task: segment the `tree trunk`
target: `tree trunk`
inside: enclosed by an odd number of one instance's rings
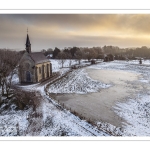
[[[10,91],[12,80],[12,76],[14,75],[11,75],[10,79],[5,82],[5,86],[6,90],[5,88],[7,98],[9,98]]]
[[[4,96],[4,85],[2,85],[2,96]]]
[[[7,85],[7,83],[5,83],[5,89],[7,98],[9,98],[9,93],[10,87],[11,86]]]
[[[80,64],[80,59],[79,61],[79,66]]]
[[[72,60],[70,60],[69,65],[71,67]]]
[[[7,100],[9,97],[9,89],[7,89],[6,92]]]

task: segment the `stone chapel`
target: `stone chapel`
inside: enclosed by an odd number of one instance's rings
[[[32,52],[31,49],[31,45],[28,33],[27,32],[26,44],[26,48],[25,52],[22,57],[19,63],[19,77],[20,83],[37,83],[49,78],[52,76],[52,65],[50,61],[45,56],[42,52]]]

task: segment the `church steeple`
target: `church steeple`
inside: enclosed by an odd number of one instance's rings
[[[26,45],[26,51],[29,53],[31,53],[31,46],[29,37],[28,33],[28,29],[27,27],[27,32]]]

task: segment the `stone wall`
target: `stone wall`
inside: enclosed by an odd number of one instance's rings
[[[30,82],[34,82],[32,83],[36,82],[35,77],[34,61],[31,59],[29,55],[25,53],[22,58],[19,64],[19,76],[20,82]],[[28,75],[28,81],[27,80],[27,73]]]

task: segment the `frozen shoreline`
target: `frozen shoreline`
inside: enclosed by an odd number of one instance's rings
[[[149,136],[150,134],[149,123],[150,125],[150,84],[150,61],[144,61],[148,64],[139,65],[137,61],[115,61],[106,63],[102,62],[101,64],[93,65],[84,69],[81,72],[76,70],[77,74],[69,74],[68,80],[61,81],[55,85],[61,88],[56,88],[50,89],[58,93],[62,93],[57,95],[58,100],[59,98],[59,103],[67,105],[73,113],[73,108],[75,108],[77,112],[85,116],[92,121],[92,117],[96,119],[101,118],[97,122],[97,127],[96,128],[85,121],[80,119],[76,116],[66,110],[60,110],[55,106],[60,105],[52,99],[45,95],[44,86],[30,85],[32,86],[24,86],[24,89],[31,91],[31,89],[35,91],[40,91],[42,98],[41,97],[42,104],[38,111],[43,114],[43,124],[41,132],[36,134],[40,136],[46,135],[50,136],[55,135],[59,136],[63,133],[70,136],[107,136],[111,135],[118,136]],[[1,123],[5,125],[2,131],[1,135],[9,136],[13,136],[17,134],[16,128],[16,124],[18,121],[21,135],[26,135],[22,132],[25,132],[28,125],[27,117],[31,110],[25,111],[16,111],[10,112],[0,116]],[[13,126],[14,133],[6,130],[9,125]],[[63,84],[66,88],[64,91],[61,87]],[[17,77],[15,77],[15,83],[17,83]],[[59,71],[64,72],[66,68]],[[82,89],[79,85],[82,84]],[[68,94],[62,94],[66,92]],[[29,133],[30,136],[33,133]],[[107,132],[109,134],[104,134]],[[77,77],[79,74],[79,78]],[[38,120],[34,120],[38,122]]]
[[[80,95],[82,94],[65,94],[53,95],[57,101],[58,99],[60,103],[66,105],[66,107],[70,108],[81,114],[87,119],[93,120],[94,121],[98,121],[107,122],[115,126],[120,127],[122,126],[122,122],[126,122],[121,117],[117,116],[113,109],[113,105],[114,107],[116,102],[125,100],[126,97],[131,96],[131,92],[133,97],[137,89],[133,89],[133,85],[129,83],[131,81],[137,80],[138,76],[136,74],[123,71],[102,70],[99,70],[88,68],[87,67],[86,71],[91,78],[98,81],[109,84],[110,84],[114,85],[108,88],[102,89],[98,92],[91,93]],[[128,82],[127,84],[126,81],[128,81]]]

